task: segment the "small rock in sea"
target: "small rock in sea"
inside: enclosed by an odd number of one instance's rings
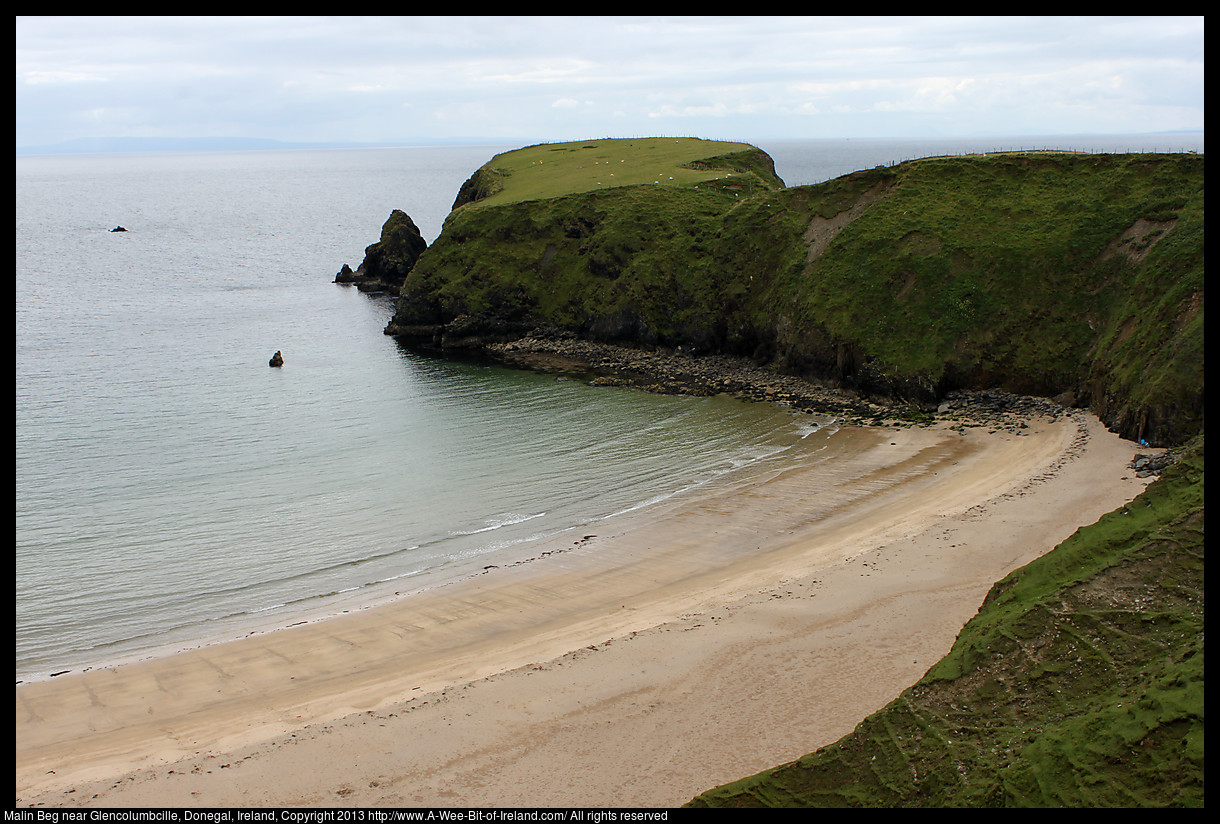
[[[280,351],[277,350],[273,357],[269,360],[269,366],[275,368],[282,367],[283,363],[283,359]]]
[[[110,230],[112,233],[119,232],[124,232],[129,231],[120,225]]]

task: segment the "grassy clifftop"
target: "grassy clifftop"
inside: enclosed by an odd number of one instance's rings
[[[1091,406],[1123,434],[1161,444],[1182,443],[1201,429],[1203,417],[1203,266],[1204,158],[1196,155],[1099,155],[1028,153],[928,159],[860,172],[819,185],[785,188],[765,153],[743,144],[653,138],[535,146],[499,155],[471,176],[438,238],[408,275],[389,334],[429,338],[447,346],[476,345],[542,328],[610,342],[745,355],[784,371],[825,379],[872,394],[928,405],[952,389],[997,387]]]
[[[643,138],[639,139],[602,140],[536,145],[498,155],[476,172],[460,192],[453,208],[475,202],[483,206],[498,206],[626,186],[695,187],[725,188],[739,192],[783,187],[769,156],[748,144],[701,140],[696,138]]]
[[[765,153],[741,144],[594,141],[526,149],[500,156],[471,176],[438,238],[409,273],[387,332],[457,348],[545,332],[620,343],[752,356],[757,364],[912,403],[931,404],[954,388],[1001,388],[1091,406],[1121,434],[1163,445],[1185,445],[1182,459],[1137,499],[997,584],[944,661],[850,736],[792,763],[702,794],[689,806],[1201,806],[1203,802],[1204,601],[1203,296],[1204,158],[1196,155],[1100,155],[1025,153],[927,159],[859,172],[814,186],[784,188]]]
[[[1083,528],[1048,554],[995,584],[976,617],[963,629],[949,654],[887,707],[862,722],[851,735],[793,762],[706,792],[688,804],[693,807],[850,806],[1033,806],[1037,807],[1204,806],[1204,450],[1201,436],[1178,463],[1130,504]]]

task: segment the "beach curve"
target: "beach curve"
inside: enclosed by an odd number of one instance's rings
[[[676,806],[707,788],[792,759],[837,739],[919,677],[944,654],[994,581],[1053,547],[1077,529],[1135,497],[1147,483],[1126,470],[1137,445],[1117,438],[1088,413],[1033,419],[1022,433],[951,427],[851,427],[845,457],[829,462],[799,451],[783,464],[623,521],[590,538],[533,548],[546,562],[503,567],[382,606],[244,640],[16,687],[17,801],[18,805],[179,806]]]

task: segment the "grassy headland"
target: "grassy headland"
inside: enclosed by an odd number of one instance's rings
[[[924,159],[855,173],[814,186],[783,187],[765,153],[741,144],[657,139],[542,145],[499,156],[471,176],[438,238],[409,273],[387,333],[450,347],[480,346],[529,334],[750,357],[762,368],[830,382],[868,396],[927,408],[955,389],[1002,389],[1090,407],[1119,434],[1159,445],[1185,446],[1182,459],[1140,497],[998,583],[948,655],[920,681],[842,740],[790,764],[705,793],[692,806],[1203,805],[1203,394],[1204,158],[1200,155],[1017,153]]]
[[[1028,153],[926,159],[860,172],[814,186],[784,188],[765,153],[743,144],[667,139],[594,141],[536,146],[496,156],[466,183],[440,235],[407,277],[389,334],[432,339],[446,346],[476,346],[542,329],[607,342],[749,356],[777,370],[826,380],[866,394],[929,406],[954,389],[998,388],[1090,406],[1122,434],[1158,444],[1182,443],[1203,427],[1203,156]]]
[[[601,140],[536,145],[498,155],[478,170],[454,206],[477,202],[482,206],[500,206],[516,202],[540,200],[619,187],[641,185],[665,187],[720,186],[748,192],[760,184],[768,189],[782,186],[767,155],[746,144],[709,141],[693,138],[646,138],[615,140]]]

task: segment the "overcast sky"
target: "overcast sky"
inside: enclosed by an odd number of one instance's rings
[[[398,17],[16,18],[16,143],[19,147],[87,137],[255,137],[297,142],[349,142],[397,145],[452,137],[552,141],[610,136],[682,135],[751,141],[792,137],[912,137],[1152,132],[1204,128],[1204,22],[1202,17],[738,18],[575,17],[435,18]]]

